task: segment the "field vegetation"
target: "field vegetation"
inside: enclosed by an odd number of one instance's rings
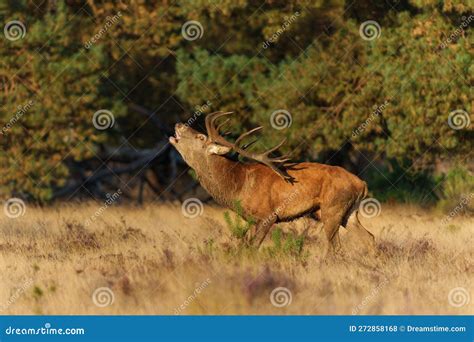
[[[459,215],[446,222],[445,216],[411,206],[383,205],[379,217],[363,218],[363,224],[376,235],[378,255],[372,258],[358,252],[358,241],[353,241],[350,231],[342,231],[343,252],[331,259],[325,259],[325,239],[319,224],[308,219],[278,225],[259,251],[247,247],[242,242],[242,235],[231,226],[237,222],[233,214],[224,215],[223,209],[209,205],[204,206],[202,214],[192,219],[183,216],[179,204],[155,204],[142,207],[125,206],[109,207],[90,225],[85,224],[98,208],[96,203],[46,208],[27,208],[24,216],[17,219],[0,218],[0,266],[2,273],[0,284],[0,314],[313,314],[473,314],[472,305],[468,297],[474,274],[472,241],[474,233],[472,219]],[[280,296],[272,297],[272,291],[284,288]],[[450,291],[463,287],[457,299]]]

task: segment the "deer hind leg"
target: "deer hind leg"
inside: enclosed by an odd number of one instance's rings
[[[341,246],[339,234],[339,227],[341,224],[343,218],[343,214],[339,208],[322,208],[321,213],[321,220],[323,223],[323,227],[329,244],[327,254],[329,255],[334,254],[340,250]]]
[[[356,237],[362,244],[361,250],[369,253],[370,254],[375,254],[376,250],[375,239],[374,235],[367,230],[361,223],[358,216],[358,210],[354,210],[349,217],[348,223],[349,233],[351,232],[355,233]]]

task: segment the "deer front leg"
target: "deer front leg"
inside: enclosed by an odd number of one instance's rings
[[[273,217],[265,220],[259,221],[254,225],[251,228],[247,233],[247,243],[252,246],[260,247],[271,228],[276,221],[277,217]]]

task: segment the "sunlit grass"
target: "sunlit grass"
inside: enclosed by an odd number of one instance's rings
[[[343,253],[332,259],[325,259],[326,241],[320,225],[305,219],[293,223],[279,224],[271,233],[260,250],[246,246],[229,228],[221,208],[205,205],[203,215],[192,220],[182,217],[180,205],[152,205],[144,207],[110,207],[90,227],[83,224],[97,209],[97,204],[90,204],[52,208],[27,208],[25,216],[17,219],[0,218],[0,266],[2,273],[0,290],[0,314],[174,314],[179,306],[181,314],[352,314],[357,306],[357,314],[472,314],[472,303],[458,308],[449,305],[448,294],[453,287],[464,287],[469,291],[473,282],[472,261],[473,224],[469,217],[456,217],[447,225],[441,223],[443,217],[414,207],[382,205],[381,215],[372,219],[362,218],[364,225],[375,234],[380,255],[374,259],[358,253],[359,244],[348,231],[342,231]],[[286,287],[292,292],[292,303],[288,306],[279,308],[272,305],[268,297],[275,287]],[[115,296],[112,305],[98,307],[92,300],[92,295],[98,287],[109,287]],[[377,295],[370,295],[375,288]]]

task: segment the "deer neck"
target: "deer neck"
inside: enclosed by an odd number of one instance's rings
[[[238,162],[230,160],[222,156],[212,155],[206,158],[205,168],[196,171],[200,183],[205,189],[219,204],[230,207],[234,206],[236,200],[239,200],[240,191],[242,187],[245,177],[245,171],[242,164]]]

